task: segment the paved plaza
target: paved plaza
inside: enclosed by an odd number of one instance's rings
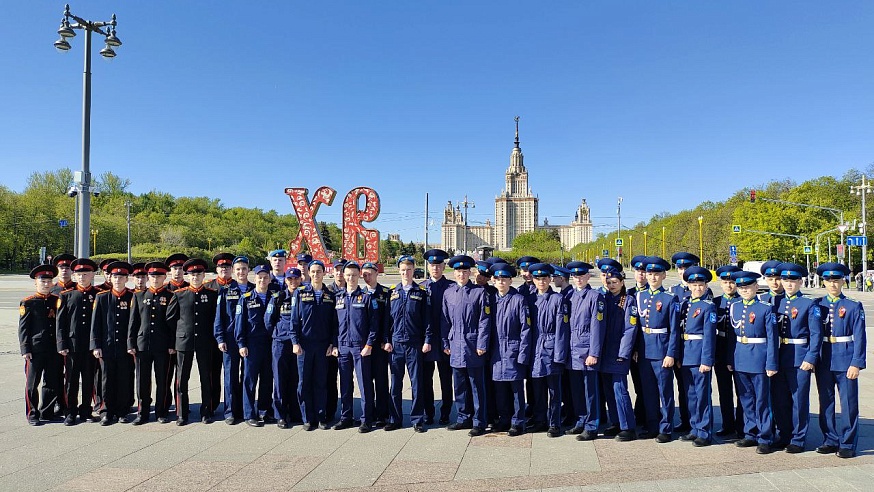
[[[199,394],[197,375],[191,377],[192,423],[184,427],[153,422],[137,427],[125,423],[104,427],[90,422],[66,428],[59,422],[30,428],[25,419],[23,364],[17,342],[18,300],[32,292],[32,281],[25,276],[0,276],[0,490],[98,490],[105,492],[120,490],[323,490],[414,491],[557,490],[581,491],[734,490],[874,490],[874,374],[864,370],[860,379],[860,439],[857,458],[846,460],[812,451],[823,441],[817,423],[818,406],[813,383],[810,428],[806,453],[795,455],[779,452],[764,456],[757,455],[754,448],[740,449],[729,443],[695,449],[689,441],[658,444],[653,440],[620,443],[605,438],[583,443],[568,435],[552,440],[542,433],[511,438],[503,433],[471,438],[466,432],[432,428],[420,435],[408,427],[395,431],[358,434],[356,429],[304,432],[299,425],[283,431],[273,426],[254,428],[244,425],[202,424],[195,418]],[[874,293],[847,293],[863,302],[868,313],[874,312]],[[813,295],[824,295],[822,290],[806,290]]]

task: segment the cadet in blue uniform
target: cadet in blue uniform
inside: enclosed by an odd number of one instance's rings
[[[338,357],[328,357],[327,361],[326,386],[327,390],[326,409],[326,413],[329,422],[332,422],[336,417],[340,397],[338,385],[339,370]],[[326,289],[335,294],[342,290],[346,290],[346,282],[343,273],[344,267],[348,260],[341,258],[332,263],[334,282],[326,286]]]
[[[604,432],[604,436],[614,436],[619,442],[636,440],[636,420],[627,386],[627,376],[633,352],[638,320],[634,298],[629,296],[625,288],[623,272],[614,269],[606,272],[606,285],[607,293],[604,297],[604,320],[605,330],[599,362],[600,379],[607,404],[607,413],[611,424]],[[572,273],[581,273],[580,265],[569,263]]]
[[[785,295],[778,306],[776,317],[780,340],[778,373],[771,378],[771,392],[772,410],[775,430],[774,445],[776,449],[785,448],[788,453],[803,453],[809,420],[809,399],[811,375],[818,361],[822,343],[823,318],[818,303],[800,292],[803,282],[809,271],[803,266],[793,263],[783,263],[778,266]]]
[[[608,272],[617,271],[621,271],[623,268],[619,262],[611,258],[602,258],[596,262],[596,265],[602,285],[597,289],[602,295],[607,293],[607,290],[605,286]]]
[[[57,311],[57,337],[58,351],[63,357],[65,377],[64,382],[64,392],[66,400],[65,425],[74,425],[77,414],[82,422],[89,420],[93,422],[99,420],[93,416],[92,399],[95,393],[94,376],[97,362],[89,350],[91,321],[95,297],[98,291],[93,284],[94,275],[98,267],[96,263],[89,259],[77,259],[70,265],[77,284],[74,288],[62,291],[60,295],[61,304]],[[82,389],[82,398],[78,399],[80,380]]]
[[[378,282],[379,271],[377,265],[367,261],[361,266],[362,277],[367,287],[367,291],[376,302],[377,307],[375,314],[377,326],[377,345],[373,347],[371,365],[374,389],[374,427],[383,428],[390,417],[391,399],[389,384],[389,353],[384,350],[383,345],[387,305],[390,293],[386,287]],[[436,351],[432,350],[429,354]]]
[[[643,389],[640,377],[640,372],[639,361],[633,357],[630,362],[629,370],[635,394],[634,407],[635,418],[637,422],[644,422],[646,419],[645,406],[643,400]],[[635,302],[637,292],[648,289],[646,277],[646,272],[644,260],[647,257],[643,255],[637,255],[630,260],[630,264],[634,273],[635,285],[627,290],[627,298],[632,300],[631,305]]]
[[[532,335],[532,345],[533,349],[531,370],[532,386],[531,403],[534,408],[532,431],[539,432],[546,430],[549,437],[559,437],[562,433],[560,422],[560,409],[562,397],[561,386],[562,373],[569,362],[570,350],[569,305],[562,296],[550,289],[551,266],[544,263],[538,263],[529,266],[536,288],[535,297],[529,301],[534,331]]]
[[[675,295],[665,290],[662,284],[671,265],[665,260],[656,256],[647,256],[643,262],[646,266],[648,289],[637,292],[635,301],[638,311],[640,326],[636,351],[640,365],[647,419],[644,431],[640,437],[646,438],[658,433],[655,437],[658,443],[666,443],[672,440],[674,410],[674,385],[672,368],[679,353],[679,315],[680,303]]]
[[[769,291],[758,295],[759,300],[772,306],[772,310],[776,313],[781,300],[785,296],[785,292],[781,282],[781,277],[779,267],[782,262],[778,260],[769,260],[762,265],[760,270],[762,275],[766,280],[769,287]]]
[[[457,421],[449,426],[449,430],[470,429],[470,436],[478,436],[484,434],[487,423],[486,404],[485,367],[489,346],[491,306],[489,296],[486,289],[470,281],[471,270],[475,265],[475,261],[469,256],[460,255],[450,259],[448,263],[454,270],[456,284],[444,292],[441,329],[444,353],[448,354],[453,371]]]
[[[490,339],[491,346],[490,353],[493,379],[496,396],[496,415],[493,430],[497,432],[507,431],[511,438],[525,433],[525,404],[524,381],[530,364],[531,348],[531,321],[526,298],[510,285],[517,272],[511,265],[504,263],[494,263],[490,267],[495,286],[495,291],[490,302],[495,308]]]
[[[866,367],[866,338],[864,310],[861,303],[842,295],[844,279],[850,273],[846,265],[835,263],[826,263],[819,266],[816,273],[822,278],[828,295],[818,300],[824,320],[823,342],[820,361],[816,368],[816,382],[819,395],[820,411],[819,421],[824,437],[824,442],[816,451],[822,454],[836,453],[841,458],[854,457],[858,438],[859,424],[858,378],[860,371]],[[837,425],[835,413],[836,387],[841,400],[841,426]]]
[[[689,291],[689,296],[681,302],[681,322],[683,345],[681,362],[682,382],[681,394],[686,394],[687,410],[690,416],[690,431],[679,438],[685,441],[693,441],[696,447],[709,446],[712,442],[711,371],[714,364],[715,343],[717,319],[716,307],[706,296],[709,289],[707,285],[712,279],[712,274],[708,269],[698,266],[691,266],[684,269],[683,278]]]
[[[540,260],[532,256],[524,256],[516,260],[516,265],[518,269],[520,277],[523,279],[524,283],[517,289],[519,293],[525,296],[532,296],[536,293],[536,289],[533,283],[533,278],[530,273],[529,270],[530,265],[540,263]]]
[[[433,349],[436,339],[429,317],[429,299],[427,291],[413,281],[415,265],[413,256],[403,256],[397,261],[401,282],[391,288],[384,322],[383,339],[383,348],[390,356],[392,402],[389,420],[383,428],[387,431],[396,430],[403,425],[402,387],[405,370],[409,371],[412,397],[410,420],[416,432],[425,432],[422,392],[423,380],[423,356]]]
[[[570,363],[566,365],[570,380],[570,392],[567,396],[573,399],[572,407],[575,411],[576,421],[569,433],[578,435],[577,440],[592,440],[596,438],[599,425],[599,365],[605,331],[604,316],[605,300],[603,294],[589,285],[591,264],[575,261],[567,264],[573,273],[573,285],[572,292],[559,294],[568,304],[570,314],[569,333],[569,353]]]
[[[278,292],[285,288],[285,273],[287,266],[287,251],[283,249],[277,249],[268,252],[266,259],[270,264],[270,273],[271,291]]]
[[[735,339],[734,329],[729,318],[729,311],[731,304],[741,301],[741,297],[737,292],[737,285],[731,274],[742,270],[739,267],[732,265],[726,265],[716,269],[716,274],[719,279],[723,294],[713,299],[717,314],[714,366],[721,416],[721,427],[715,434],[719,437],[734,439],[743,434],[743,411],[738,397],[737,404],[734,398],[737,393],[735,389],[733,369],[730,362],[733,358]]]
[[[339,363],[341,420],[335,425],[334,430],[342,430],[354,426],[353,393],[353,372],[358,383],[362,413],[359,432],[364,433],[371,431],[374,415],[374,390],[371,371],[372,351],[377,342],[377,331],[376,318],[377,304],[367,291],[359,286],[360,266],[354,262],[347,262],[341,267],[346,287],[336,292],[336,307],[338,318],[338,340],[333,352]]]
[[[496,410],[496,405],[494,383],[492,376],[492,366],[489,362],[484,365],[485,377],[486,411],[488,426],[487,430],[492,430],[491,427],[495,424]],[[496,290],[494,286],[490,284],[492,277],[490,270],[491,263],[484,261],[476,261],[475,274],[476,272],[475,284],[484,288],[489,296],[490,301],[493,300]]]
[[[292,296],[291,309],[293,351],[297,357],[299,378],[298,395],[305,430],[311,431],[318,427],[325,430],[331,429],[326,411],[327,389],[325,384],[327,379],[327,359],[332,353],[337,340],[338,321],[335,304],[335,296],[325,288],[323,281],[325,274],[324,264],[317,259],[308,263],[310,283],[299,287]]]
[[[234,326],[236,343],[244,364],[243,389],[243,417],[249,426],[260,427],[267,423],[277,423],[276,417],[273,410],[273,373],[271,348],[273,331],[268,328],[265,320],[269,318],[268,304],[276,290],[269,268],[263,265],[257,265],[253,271],[255,278],[255,288],[243,294],[236,306]],[[256,386],[257,388],[257,405],[256,402]]]
[[[744,416],[744,438],[734,443],[739,447],[748,447],[757,446],[756,453],[767,454],[772,452],[773,427],[770,404],[770,378],[776,374],[778,369],[777,355],[779,344],[779,334],[776,327],[776,319],[770,306],[756,299],[757,279],[761,276],[753,272],[738,271],[732,274],[743,301],[731,304],[729,315],[736,337],[733,359],[730,363],[735,373],[735,381]]]
[[[302,285],[308,285],[310,282],[309,264],[313,261],[313,257],[310,254],[301,252],[297,254],[295,259],[298,267],[301,271],[302,275]]]
[[[54,402],[45,402],[40,407],[39,396],[39,385],[41,380],[44,387],[50,387],[56,395],[62,392],[58,377],[61,360],[56,350],[57,321],[56,316],[61,299],[51,293],[53,279],[57,274],[57,268],[51,265],[39,265],[30,272],[30,277],[35,280],[36,293],[23,299],[20,303],[19,312],[20,316],[18,332],[21,355],[25,362],[26,390],[25,394],[26,416],[30,425],[40,425],[40,417],[44,414],[48,417],[54,413]]]
[[[273,408],[278,428],[287,429],[292,423],[301,421],[299,403],[296,395],[298,383],[298,377],[297,358],[294,353],[291,335],[291,299],[300,282],[302,274],[297,267],[288,267],[284,274],[285,286],[282,291],[272,293],[265,315],[266,328],[272,335]]]
[[[134,389],[130,386],[130,375],[133,371],[133,351],[128,351],[127,345],[130,315],[133,293],[125,287],[132,266],[125,262],[114,262],[106,267],[112,286],[110,290],[99,292],[95,299],[92,318],[90,347],[95,357],[100,360],[101,371],[102,403],[100,410],[101,418],[101,425],[106,426],[116,421],[123,423],[128,423],[127,415],[130,410],[129,402]]]
[[[452,368],[449,363],[449,358],[440,348],[429,351],[425,356],[422,387],[425,411],[425,424],[432,424],[435,412],[434,373],[436,368],[440,382],[441,399],[440,414],[438,424],[443,425],[448,425],[453,406]],[[421,284],[428,292],[430,298],[429,321],[436,332],[441,324],[443,295],[446,289],[452,286],[453,282],[444,276],[445,260],[450,257],[445,251],[438,249],[431,249],[423,254],[426,261],[429,277]]]
[[[241,358],[234,333],[236,310],[236,306],[244,294],[254,289],[255,285],[248,281],[249,265],[249,259],[244,256],[238,256],[232,259],[233,279],[230,284],[218,291],[216,314],[213,330],[218,349],[222,352],[222,358],[224,385],[224,412],[225,424],[234,425],[242,421],[243,417],[242,371]]]

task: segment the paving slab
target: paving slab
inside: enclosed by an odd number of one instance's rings
[[[219,485],[245,465],[237,462],[205,461],[190,460],[182,462],[167,468],[155,475],[133,487],[131,491],[144,492],[173,492],[178,491],[182,488],[187,491],[207,491]]]
[[[533,436],[530,458],[530,475],[547,475],[580,472],[599,472],[601,469],[593,441],[583,442],[577,441],[569,436],[565,438],[549,438],[544,434],[537,434]]]
[[[505,477],[526,476],[530,473],[531,453],[531,448],[469,446],[463,458],[456,474],[455,480],[476,479],[483,479]]]

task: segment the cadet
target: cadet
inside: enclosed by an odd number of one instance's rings
[[[530,265],[540,263],[540,260],[532,256],[524,256],[516,260],[516,265],[519,271],[520,276],[524,282],[518,289],[519,293],[525,296],[532,296],[537,292],[533,282],[533,278],[530,273],[529,270]]]
[[[601,405],[599,401],[599,376],[598,371],[605,331],[604,313],[605,303],[604,295],[589,285],[590,276],[589,271],[594,266],[581,261],[574,261],[567,264],[573,274],[573,288],[569,295],[563,293],[561,297],[567,301],[570,312],[569,337],[569,362],[570,392],[568,397],[573,399],[573,405],[577,419],[570,433],[578,436],[576,440],[585,441],[596,439],[599,423],[599,410]]]
[[[43,386],[51,389],[53,394],[61,394],[58,377],[61,360],[57,352],[56,330],[57,332],[56,315],[61,299],[51,293],[53,278],[59,273],[54,265],[39,265],[30,272],[30,277],[35,280],[36,293],[23,299],[20,303],[19,312],[20,316],[18,333],[22,357],[25,361],[26,389],[26,415],[30,425],[40,425],[40,416],[53,417],[54,411],[54,401],[45,402],[40,407],[39,394],[39,384],[42,379]]]
[[[731,274],[737,284],[742,301],[731,304],[729,315],[736,337],[733,359],[730,363],[734,370],[738,396],[744,412],[744,438],[734,443],[739,447],[757,446],[756,453],[765,454],[773,452],[771,445],[773,436],[773,426],[771,417],[770,378],[777,373],[778,363],[779,334],[776,327],[776,319],[770,306],[756,299],[757,279],[761,276],[753,272],[739,271]]]
[[[254,427],[260,427],[267,423],[278,423],[273,413],[273,379],[271,349],[272,330],[266,325],[266,319],[270,317],[268,310],[268,304],[275,292],[275,284],[269,268],[263,265],[257,265],[253,271],[255,278],[255,288],[244,293],[236,305],[234,326],[236,343],[244,364],[243,377],[243,413],[247,424]],[[256,405],[256,385],[258,390]]]
[[[219,290],[213,332],[219,350],[222,354],[222,362],[224,378],[224,410],[225,424],[234,425],[242,421],[243,415],[242,375],[241,358],[235,336],[235,325],[236,307],[239,301],[245,293],[254,290],[255,284],[248,281],[249,261],[245,256],[233,257],[232,264],[234,278],[230,283]]]
[[[640,324],[640,332],[636,346],[636,350],[641,372],[641,379],[646,410],[646,423],[644,432],[639,436],[646,439],[657,433],[654,439],[661,444],[672,440],[674,410],[674,385],[672,368],[679,351],[679,315],[680,303],[675,295],[665,290],[663,283],[670,265],[666,260],[657,256],[648,256],[643,261],[646,267],[648,289],[636,293],[636,303]]]
[[[283,249],[277,249],[269,252],[265,259],[269,261],[270,265],[270,275],[271,291],[278,292],[285,288],[285,284],[284,277],[287,266],[287,251]]]
[[[816,382],[819,395],[820,410],[819,423],[824,436],[824,442],[816,451],[821,454],[836,452],[838,457],[849,458],[854,456],[858,438],[859,423],[858,378],[860,371],[866,367],[866,342],[865,317],[862,304],[843,295],[844,278],[850,273],[846,265],[835,263],[826,263],[819,266],[816,273],[822,278],[828,295],[818,300],[825,322],[820,363],[816,367]],[[841,400],[841,423],[839,428],[835,416],[836,386]]]
[[[326,408],[327,389],[325,385],[327,377],[327,358],[332,352],[337,339],[338,321],[335,305],[335,296],[323,286],[325,271],[324,264],[317,259],[308,263],[310,282],[295,290],[291,302],[292,339],[293,351],[297,357],[299,378],[298,395],[305,430],[310,431],[315,429],[317,425],[324,430],[330,429]]]
[[[570,270],[561,266],[552,264],[553,269],[552,282],[556,289],[565,299],[569,301],[574,289],[570,282]]]
[[[607,278],[609,272],[615,271],[622,271],[623,267],[619,262],[610,258],[603,258],[597,261],[596,265],[599,271],[602,286],[597,289],[602,295],[607,293],[607,290],[605,286]]]
[[[326,386],[327,390],[326,413],[329,422],[333,421],[336,417],[339,399],[338,387],[339,361],[337,357],[327,357],[327,371]],[[338,292],[346,289],[346,282],[343,274],[345,264],[348,263],[346,259],[341,258],[332,264],[334,275],[334,282],[330,285],[325,288],[336,295]]]
[[[337,260],[332,263],[334,282],[326,287],[335,294],[341,290],[346,290],[347,283],[344,276],[344,268],[348,260],[340,258],[342,259]]]
[[[803,281],[808,276],[808,270],[803,266],[793,263],[783,263],[778,266],[785,294],[778,307],[776,315],[777,328],[780,336],[779,359],[779,371],[771,380],[771,391],[772,411],[775,430],[774,445],[776,449],[784,448],[789,453],[803,453],[809,420],[809,400],[811,375],[817,363],[822,345],[823,321],[818,303],[800,292]]]
[[[711,270],[698,266],[691,266],[684,269],[683,279],[690,293],[681,303],[681,324],[683,343],[681,362],[682,382],[681,394],[686,394],[687,410],[690,416],[690,431],[679,438],[684,441],[693,441],[696,447],[709,446],[712,442],[711,370],[714,364],[714,358],[717,317],[716,306],[706,298],[709,289],[707,285],[712,279]]]
[[[383,428],[388,431],[400,428],[403,424],[402,387],[405,369],[409,372],[412,397],[410,419],[415,432],[425,432],[422,391],[423,381],[422,370],[424,354],[432,350],[436,338],[429,320],[429,299],[427,291],[413,281],[415,265],[413,256],[401,256],[397,261],[401,282],[390,289],[390,294],[384,322],[383,347],[390,357],[392,403],[389,420]]]
[[[769,288],[769,292],[757,295],[759,300],[772,306],[772,309],[775,313],[782,299],[786,295],[781,282],[781,277],[779,269],[780,260],[769,260],[763,264],[760,270],[761,274],[765,278]]]
[[[274,416],[278,419],[277,426],[281,429],[287,428],[294,422],[301,422],[300,407],[297,398],[298,375],[297,358],[293,351],[293,347],[291,335],[291,299],[295,290],[299,287],[301,272],[297,267],[287,267],[284,277],[286,286],[282,291],[274,293],[270,298],[265,317],[266,328],[272,335],[273,406]]]
[[[484,373],[486,404],[485,412],[489,428],[495,423],[496,411],[496,406],[494,384],[492,377],[492,366],[488,361],[484,366]],[[495,287],[490,284],[492,275],[489,270],[491,264],[486,261],[475,261],[476,271],[475,284],[484,288],[489,296],[490,302],[494,299],[494,295],[496,291]]]
[[[145,263],[133,263],[132,268],[131,275],[134,287],[132,289],[134,293],[143,292],[147,289],[147,273],[145,269]]]
[[[101,383],[103,400],[100,409],[101,425],[106,426],[116,422],[129,423],[127,416],[130,410],[129,402],[133,394],[133,389],[130,385],[130,375],[133,371],[133,350],[127,349],[133,293],[125,286],[132,267],[129,263],[117,261],[106,266],[112,286],[110,290],[99,292],[95,299],[92,318],[90,347],[95,357],[100,360],[102,378]]]
[[[367,262],[362,265],[362,276],[371,298],[377,302],[376,314],[377,334],[377,344],[373,349],[371,356],[371,361],[375,401],[374,427],[383,428],[390,416],[391,398],[389,387],[389,354],[383,348],[386,311],[389,298],[389,290],[383,285],[378,283],[378,267],[373,263]],[[428,354],[441,351],[433,350]],[[451,394],[451,379],[450,381],[450,396]]]
[[[422,387],[425,412],[425,424],[429,425],[433,423],[435,411],[434,372],[436,368],[440,382],[441,396],[440,416],[438,421],[439,425],[448,425],[453,405],[452,368],[449,363],[449,358],[442,350],[436,348],[426,353],[424,359],[423,382]],[[440,336],[436,332],[441,325],[443,295],[446,289],[452,286],[453,282],[444,276],[445,260],[450,257],[445,251],[438,249],[431,249],[423,254],[427,264],[429,276],[422,284],[430,296],[429,321],[435,332],[435,337]]]
[[[451,258],[448,263],[454,270],[456,284],[445,291],[443,300],[441,330],[444,353],[449,356],[453,372],[457,421],[449,426],[449,430],[470,429],[470,436],[478,436],[483,434],[488,421],[486,410],[485,364],[488,358],[484,357],[489,347],[491,302],[486,289],[470,282],[471,268],[475,267],[475,262],[471,257],[462,255]]]
[[[218,296],[217,292],[204,286],[203,282],[207,265],[205,260],[195,258],[187,260],[182,266],[188,277],[189,286],[175,290],[167,308],[167,316],[169,327],[176,335],[175,346],[178,371],[176,381],[177,400],[176,404],[177,418],[176,425],[187,425],[190,411],[188,389],[191,372],[195,358],[197,359],[201,397],[200,414],[202,423],[211,424],[218,403],[211,401],[214,393],[213,386],[221,382],[212,380],[211,371],[215,342],[213,328]]]
[[[154,369],[155,391],[155,415],[159,423],[169,423],[170,390],[171,384],[169,375],[170,359],[176,354],[175,345],[176,333],[167,320],[167,309],[173,296],[164,286],[167,269],[163,263],[151,262],[143,267],[149,278],[149,290],[134,293],[129,326],[128,350],[135,349],[136,388],[138,400],[137,416],[132,425],[139,425],[148,422],[151,402],[152,374]]]
[[[215,266],[216,278],[205,283],[205,286],[218,292],[223,288],[229,287],[234,282],[233,273],[233,264],[235,257],[233,254],[227,253],[220,253],[215,255],[212,259]]]
[[[734,351],[735,339],[734,330],[729,318],[729,309],[733,303],[741,301],[741,297],[737,292],[737,285],[731,275],[735,272],[742,271],[739,267],[732,265],[726,265],[717,269],[716,274],[719,278],[723,294],[713,299],[717,314],[716,337],[714,363],[714,369],[717,385],[722,427],[716,432],[716,436],[732,439],[743,434],[743,411],[738,397],[737,404],[734,397],[737,393],[735,389],[733,369],[730,364]]]
[[[188,261],[189,257],[182,253],[176,253],[169,256],[164,263],[169,269],[170,278],[166,288],[172,292],[189,286],[189,284],[184,278],[185,273],[183,268],[186,261]]]
[[[72,277],[73,273],[71,267],[76,258],[73,254],[63,253],[56,256],[52,259],[52,263],[58,270],[57,281],[52,287],[51,293],[57,296],[63,291],[72,289],[76,287],[76,283]]]
[[[638,320],[634,299],[627,294],[624,282],[624,274],[616,269],[605,272],[607,293],[604,297],[604,320],[605,330],[599,362],[600,379],[607,402],[608,415],[611,424],[604,432],[604,436],[615,436],[616,441],[631,441],[636,439],[636,421],[628,389],[627,376],[633,352]],[[585,264],[581,265],[573,262],[567,265],[572,268],[572,275],[579,275],[588,270]]]
[[[362,410],[359,432],[363,433],[370,432],[374,417],[374,389],[372,379],[371,353],[377,342],[377,303],[366,290],[359,287],[360,266],[354,262],[343,263],[342,272],[347,287],[336,292],[337,300],[336,308],[338,317],[338,340],[332,354],[338,358],[339,365],[341,410],[340,421],[335,425],[334,430],[341,430],[353,426],[353,371],[358,384]]]
[[[222,291],[230,288],[233,282],[233,263],[235,256],[229,253],[217,253],[212,259],[217,277],[205,283],[205,287],[215,290],[218,294],[219,302],[222,297]],[[224,355],[216,343],[213,348],[213,353],[211,358],[212,364],[210,368],[211,377],[214,382],[219,382],[222,380]],[[221,384],[214,384],[212,387],[213,392],[211,396],[211,400],[214,404],[215,410],[217,410],[219,404],[222,400],[222,388]],[[216,309],[216,317],[220,316],[220,312],[221,302]],[[231,306],[231,315],[236,306]]]
[[[309,270],[309,265],[313,260],[313,258],[309,253],[297,253],[295,260],[296,259],[298,267],[302,273],[302,285],[309,284],[311,280]]]
[[[104,279],[103,283],[97,286],[98,290],[102,291],[105,290],[109,291],[112,287],[112,284],[110,280],[109,265],[118,261],[117,259],[111,258],[103,260],[99,264],[99,269],[103,275]]]
[[[88,420],[95,422],[100,420],[93,415],[92,398],[95,391],[95,367],[97,363],[89,348],[92,316],[94,301],[98,291],[93,285],[94,274],[98,267],[96,263],[89,259],[76,259],[71,266],[76,282],[75,288],[63,291],[60,296],[60,306],[57,313],[57,350],[63,357],[65,377],[64,382],[64,390],[66,406],[64,425],[74,425],[77,414],[82,422]],[[82,399],[78,400],[80,381],[82,389]]]
[[[493,430],[499,432],[507,431],[511,438],[525,433],[525,403],[524,380],[528,372],[531,354],[531,321],[526,298],[510,285],[516,274],[514,267],[505,263],[494,263],[490,268],[496,289],[490,302],[495,308],[490,338],[492,375],[496,396],[496,415]]]
[[[639,361],[635,358],[631,358],[629,369],[635,394],[634,406],[635,420],[643,423],[646,419],[645,406],[643,402],[643,388],[641,382]],[[626,293],[628,299],[632,299],[631,305],[635,302],[637,292],[649,289],[646,277],[646,267],[643,261],[647,257],[643,255],[637,255],[631,259],[630,264],[633,270],[634,274],[635,285],[628,289]]]

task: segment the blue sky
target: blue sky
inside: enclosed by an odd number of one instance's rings
[[[383,233],[399,232],[404,240],[424,239],[424,192],[431,195],[431,243],[438,241],[443,206],[467,197],[477,204],[470,216],[474,225],[494,216],[493,197],[500,192],[513,141],[513,116],[520,115],[521,139],[532,190],[540,196],[540,216],[555,224],[568,222],[582,197],[589,201],[597,233],[615,227],[616,197],[623,196],[623,223],[634,224],[662,211],[676,212],[707,200],[722,200],[738,189],[788,177],[799,180],[865,167],[874,160],[874,100],[871,95],[874,2],[774,2],[461,1],[161,2],[82,1],[71,4],[74,14],[97,21],[116,13],[122,46],[109,64],[99,57],[100,39],[96,37],[93,65],[92,173],[110,170],[133,181],[133,193],[157,189],[177,195],[217,196],[227,205],[292,211],[282,188],[332,186],[339,194],[332,207],[323,207],[318,219],[339,222],[342,198],[352,186],[369,185],[380,193],[383,211],[375,226]],[[4,5],[6,24],[0,61],[6,68],[0,82],[4,105],[0,126],[0,161],[5,185],[20,191],[31,171],[80,167],[83,35],[74,38],[72,51],[60,55],[52,48],[64,3],[42,0]]]

